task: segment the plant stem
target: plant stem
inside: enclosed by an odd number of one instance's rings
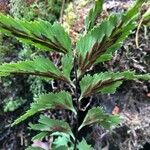
[[[76,122],[75,137],[74,150],[78,149],[77,148],[78,133],[79,121],[79,114],[80,104],[78,92],[78,84],[77,69],[77,60],[75,57],[74,64],[75,78],[75,95],[77,102],[77,115],[76,120],[77,118]]]

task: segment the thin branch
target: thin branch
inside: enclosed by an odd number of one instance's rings
[[[62,1],[62,5],[61,9],[59,22],[62,23],[63,23],[63,16],[65,4],[65,0]]]
[[[137,28],[135,41],[137,49],[138,47],[139,49],[139,31],[141,27],[142,23],[144,19],[143,17],[139,22],[139,24]]]

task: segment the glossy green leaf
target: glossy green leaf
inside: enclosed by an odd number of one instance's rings
[[[113,57],[112,53],[108,54],[110,53],[106,54],[108,53],[102,55],[96,60],[95,64],[107,61],[111,60]]]

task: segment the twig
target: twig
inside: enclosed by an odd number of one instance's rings
[[[62,5],[61,9],[59,22],[62,23],[63,23],[63,15],[65,4],[65,0],[62,1]]]
[[[136,47],[139,48],[139,31],[141,27],[143,20],[143,19],[142,17],[137,28],[136,37],[135,39]]]

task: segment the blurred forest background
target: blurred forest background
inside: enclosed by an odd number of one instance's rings
[[[93,140],[96,140],[95,145],[100,142],[106,147],[111,144],[111,150],[142,150],[142,146],[148,147],[150,143],[150,82],[125,82],[118,90],[116,94],[112,95],[101,95],[95,96],[95,103],[96,103],[104,107],[107,112],[110,113],[117,107],[118,112],[124,118],[124,122],[112,133],[108,133],[104,138],[99,138],[102,134],[106,133],[106,131],[96,126],[93,127],[92,132],[89,130],[89,136],[93,136]],[[23,150],[27,145],[31,144],[30,139],[35,133],[27,128],[29,121],[35,122],[37,118],[35,117],[20,124],[12,128],[11,125],[12,121],[14,120],[29,108],[30,104],[33,100],[36,97],[41,93],[49,92],[56,88],[53,82],[44,80],[30,76],[16,76],[14,77],[1,78],[0,83],[0,150]],[[81,32],[84,31],[84,18],[93,4],[93,0],[0,0],[0,12],[3,13],[8,14],[16,18],[28,19],[29,21],[39,19],[47,20],[52,23],[57,21],[61,22],[74,41],[79,37]],[[98,65],[93,69],[101,71],[109,70],[114,71],[123,71],[129,69],[134,70],[138,73],[146,73],[150,72],[150,27],[144,22],[140,29],[138,38],[139,40],[139,46],[138,48],[135,42],[135,37],[137,29],[134,32],[125,42],[121,49],[115,55],[113,59],[107,63]],[[29,59],[37,55],[43,55],[48,56],[57,63],[57,55],[54,53],[49,53],[39,52],[38,50],[31,46],[19,43],[15,38],[10,37],[0,34],[0,63]],[[135,0],[105,0],[103,18],[109,15],[110,12],[121,12],[126,10]],[[150,4],[145,4],[142,9],[142,14],[146,11]],[[51,112],[43,112],[47,114]]]

